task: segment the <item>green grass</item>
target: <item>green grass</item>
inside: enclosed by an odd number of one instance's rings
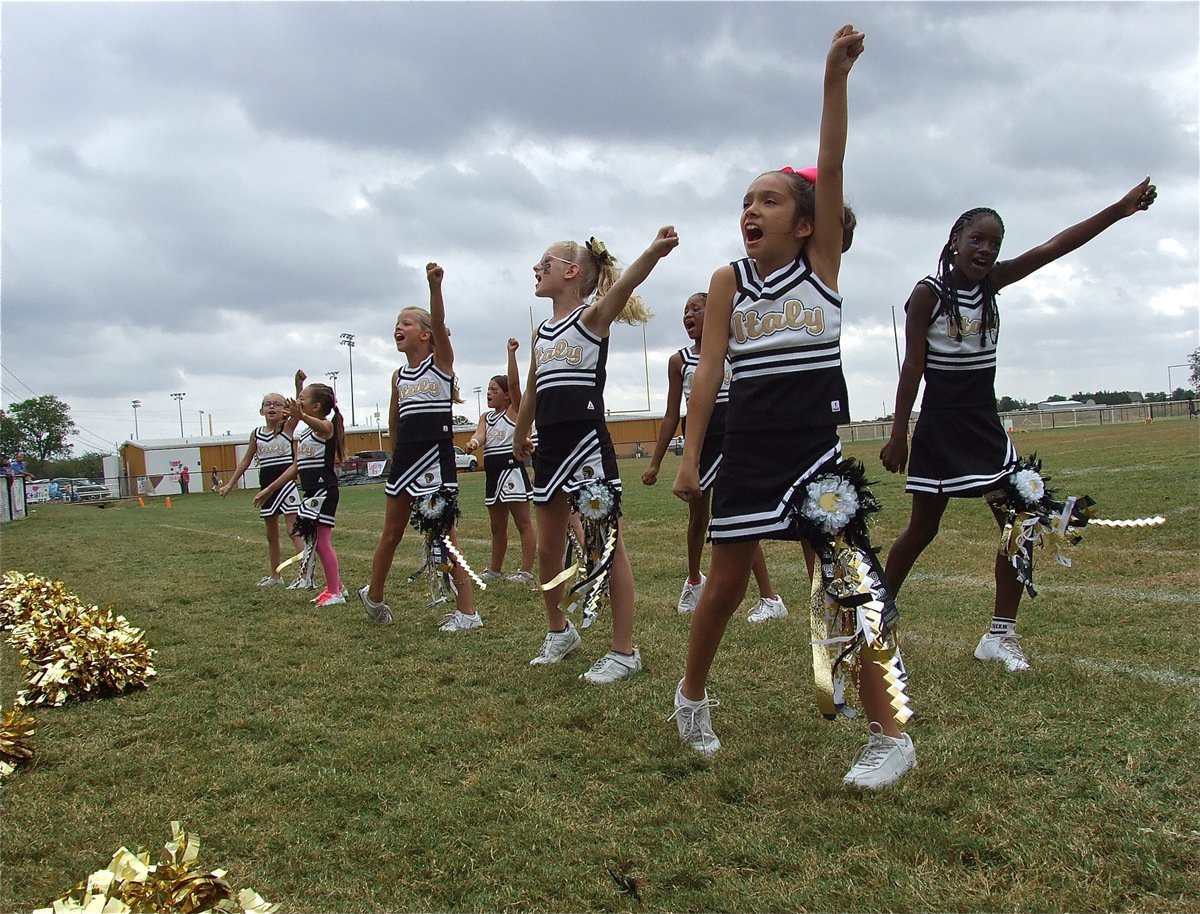
[[[63,581],[84,600],[113,605],[148,634],[160,675],[147,689],[120,698],[37,711],[36,759],[4,785],[1,910],[32,910],[105,864],[119,845],[161,846],[173,818],[201,837],[202,860],[290,911],[750,911],[754,910],[1193,911],[1200,907],[1200,780],[1197,771],[1200,440],[1196,423],[1181,421],[1018,434],[1021,452],[1037,451],[1061,491],[1096,497],[1101,517],[1168,516],[1166,526],[1138,530],[1088,529],[1070,570],[1039,556],[1039,597],[1023,605],[1021,627],[1035,670],[1020,677],[970,655],[990,616],[995,529],[981,501],[951,502],[940,537],[917,564],[900,600],[920,768],[891,793],[863,796],[844,791],[839,781],[864,736],[861,723],[823,721],[813,706],[802,556],[795,545],[766,544],[773,580],[795,614],[787,623],[754,627],[735,616],[715,665],[709,690],[724,703],[714,718],[726,750],[711,763],[686,753],[666,719],[683,662],[689,621],[673,612],[684,565],[684,507],[670,494],[671,462],[653,490],[638,482],[644,461],[624,461],[626,532],[638,589],[637,639],[647,664],[645,675],[610,689],[585,688],[575,677],[608,645],[605,617],[561,667],[530,669],[545,628],[540,599],[514,584],[498,583],[476,598],[487,624],[481,632],[441,636],[423,583],[403,584],[419,563],[416,536],[402,543],[387,592],[397,623],[373,626],[356,605],[316,610],[303,592],[260,591],[266,545],[248,494],[223,500],[202,494],[139,505],[37,507],[28,521],[4,526],[3,566]],[[382,520],[384,492],[377,486],[344,489],[335,540],[349,587],[363,583]],[[867,464],[885,505],[873,537],[885,549],[908,518],[902,480],[879,470],[877,441],[847,448]],[[486,561],[488,537],[480,474],[462,476],[462,545],[477,570]],[[3,699],[9,703],[20,684],[11,650],[3,648]],[[608,869],[638,879],[641,902],[621,894]]]

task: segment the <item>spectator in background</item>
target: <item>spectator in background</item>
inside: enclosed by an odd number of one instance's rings
[[[19,476],[23,478],[28,478],[29,474],[26,467],[25,456],[22,452],[18,452],[15,458],[12,459],[10,463],[12,477]]]
[[[189,469],[186,464],[181,467],[179,475],[179,482],[181,490],[181,495],[185,495],[189,493],[190,473]]]
[[[220,488],[220,480],[217,467],[213,466],[211,469],[210,482],[210,489],[215,492]]]

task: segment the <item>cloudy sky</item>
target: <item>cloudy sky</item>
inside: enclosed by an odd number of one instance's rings
[[[2,15],[3,404],[50,392],[67,401],[81,430],[76,450],[104,450],[133,435],[133,398],[143,439],[177,436],[181,419],[171,392],[182,392],[185,432],[248,433],[264,391],[287,389],[298,366],[315,378],[337,370],[339,401],[349,404],[349,352],[338,335],[353,332],[355,418],[364,426],[386,408],[395,312],[427,301],[423,264],[440,261],[467,416],[477,416],[474,389],[503,368],[505,338],[519,336],[525,373],[531,319],[548,315],[548,303],[533,297],[531,266],[550,242],[599,236],[627,264],[665,223],[676,226],[682,242],[641,287],[656,316],[647,329],[650,409],[664,409],[666,358],[684,342],[681,307],[720,264],[741,256],[737,217],[744,188],[761,170],[815,162],[823,58],[835,28],[849,21],[866,32],[866,52],[851,74],[847,194],[860,219],[854,246],[843,263],[844,359],[854,417],[869,420],[891,409],[897,375],[893,324],[915,282],[932,270],[956,215],[979,204],[998,209],[1007,227],[1003,256],[1013,256],[1108,205],[1148,174],[1160,188],[1157,204],[1004,293],[998,394],[1031,400],[1096,389],[1160,390],[1187,380],[1181,364],[1198,343],[1197,5],[1193,3],[175,3],[8,3]],[[648,408],[642,330],[614,328],[607,405],[615,411]]]

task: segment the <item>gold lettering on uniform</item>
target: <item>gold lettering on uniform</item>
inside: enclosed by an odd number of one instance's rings
[[[807,308],[802,301],[790,299],[783,303],[783,311],[770,311],[763,315],[752,309],[744,311],[735,311],[731,318],[731,328],[735,338],[740,344],[771,335],[782,330],[801,330],[812,336],[820,336],[825,328],[823,311],[821,307]]]
[[[956,338],[959,336],[966,337],[977,335],[982,331],[982,322],[980,318],[968,319],[962,319],[956,320],[954,316],[950,315],[947,320],[947,332],[949,337]]]
[[[414,384],[397,384],[398,399],[406,399],[423,393],[438,394],[441,388],[438,382],[425,378]]]
[[[572,366],[578,366],[583,360],[582,346],[571,346],[564,340],[558,340],[553,347],[537,347],[536,352],[536,364],[540,366],[551,361],[563,361]]]

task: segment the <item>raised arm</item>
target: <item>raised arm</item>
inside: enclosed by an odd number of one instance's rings
[[[734,294],[736,286],[733,268],[727,265],[718,269],[711,279],[706,308],[699,363],[693,379],[692,391],[688,406],[688,417],[682,463],[673,486],[673,493],[687,501],[701,497],[699,478],[699,459],[717,394],[724,379],[730,321]]]
[[[649,247],[625,269],[607,292],[583,313],[583,323],[591,330],[601,336],[607,336],[611,325],[625,307],[634,291],[649,275],[659,261],[678,245],[679,240],[673,226],[665,226],[659,230]]]
[[[645,485],[652,485],[656,483],[662,460],[679,424],[682,398],[682,358],[677,351],[670,358],[668,364],[668,389],[665,413],[659,429],[659,433],[649,467],[643,473],[642,480]]]
[[[450,338],[450,334],[445,322],[445,309],[442,288],[444,269],[434,262],[426,264],[427,278],[430,290],[430,312],[434,346],[434,365],[447,374],[453,374],[453,351]]]
[[[507,379],[509,387],[510,404],[508,412],[510,418],[518,414],[522,398],[516,355],[520,342],[515,338],[509,338],[507,345],[508,354],[507,363]]]
[[[1085,220],[1062,231],[1046,242],[1010,260],[997,263],[992,271],[993,281],[997,289],[1019,281],[1044,266],[1082,246],[1119,221],[1136,213],[1147,210],[1156,199],[1156,188],[1148,177],[1130,190],[1118,201]]]
[[[896,473],[903,472],[908,459],[908,425],[923,374],[926,351],[926,337],[928,325],[937,305],[937,297],[927,284],[919,283],[910,295],[906,308],[905,333],[906,337],[905,356],[897,387],[892,428],[889,439],[879,453],[880,459],[886,470]]]
[[[847,84],[849,72],[864,48],[864,34],[845,24],[835,35],[826,60],[815,191],[815,221],[812,234],[807,245],[807,256],[817,276],[836,292],[842,251],[844,220],[843,168],[848,126]]]

